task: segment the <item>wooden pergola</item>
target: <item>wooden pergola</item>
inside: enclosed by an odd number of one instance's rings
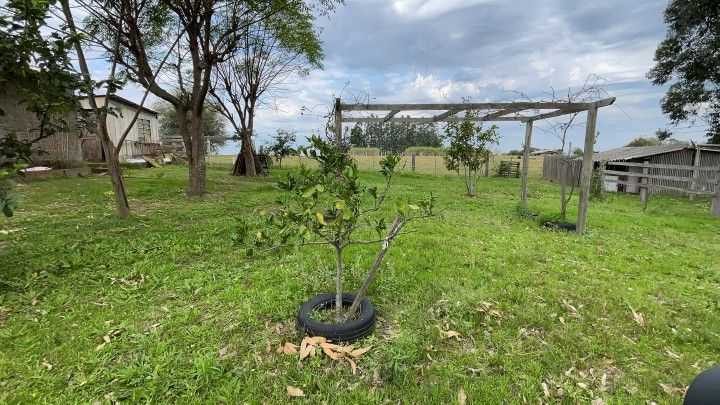
[[[388,122],[407,123],[461,122],[467,119],[476,122],[492,121],[497,122],[517,121],[526,124],[521,185],[520,204],[526,207],[528,191],[528,168],[533,122],[564,115],[587,111],[586,129],[583,160],[580,183],[580,199],[578,207],[577,225],[576,232],[582,234],[586,231],[587,211],[590,185],[593,166],[593,151],[596,134],[597,109],[613,104],[616,98],[612,97],[592,102],[503,102],[440,104],[343,104],[339,98],[335,99],[334,111],[336,143],[342,145],[342,126],[343,122],[368,123],[384,123]],[[396,116],[403,111],[414,112],[431,112],[435,115],[424,117]],[[485,113],[473,118],[463,118],[455,115],[466,110],[481,111]],[[382,116],[343,116],[343,112],[373,112]]]

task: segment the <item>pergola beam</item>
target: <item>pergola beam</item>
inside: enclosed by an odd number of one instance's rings
[[[390,111],[384,118],[383,122],[387,122],[391,119],[402,110],[396,109],[391,111]]]
[[[455,114],[464,110],[449,110],[445,112],[434,116],[432,119],[433,122],[440,122],[445,119],[450,117]]]
[[[392,118],[386,122],[385,117],[342,117],[342,122],[369,123],[381,123],[385,122],[406,123],[422,123],[445,122],[461,122],[468,121],[472,122],[495,121],[515,121],[515,122],[527,120],[530,117],[500,117],[488,119],[484,119],[484,117],[474,117],[470,118],[458,117],[449,117],[442,119],[436,120],[435,117],[402,117]]]
[[[524,110],[521,108],[506,108],[495,112],[487,114],[479,118],[486,121],[496,119],[508,114],[518,112]]]
[[[576,110],[574,109],[587,110],[593,104],[597,107],[601,107],[612,104],[615,98],[607,98],[593,103],[553,102],[501,102],[450,104],[446,103],[438,104],[342,104],[340,108],[344,111],[386,111],[399,110],[403,111],[440,110],[452,110],[454,111],[467,109],[472,110],[495,110],[511,108],[528,109],[538,110],[545,109],[565,109]]]

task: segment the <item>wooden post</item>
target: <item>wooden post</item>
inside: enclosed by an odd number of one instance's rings
[[[490,150],[486,151],[485,165],[484,170],[484,177],[489,177],[489,172],[490,154]]]
[[[587,117],[583,161],[581,169],[580,188],[580,199],[578,207],[578,211],[576,228],[576,232],[580,234],[584,234],[586,229],[588,204],[591,179],[593,168],[593,152],[596,134],[597,106],[594,102],[590,106],[587,112]]]
[[[342,126],[341,103],[340,98],[335,98],[335,106],[334,111],[335,109],[334,117],[335,115],[335,138],[336,144],[338,148],[342,147]]]
[[[416,170],[416,154],[414,153],[412,154],[411,155],[411,169],[414,173]]]
[[[533,123],[531,120],[526,123],[525,141],[524,145],[523,162],[521,185],[521,201],[520,203],[523,208],[527,206],[528,182],[528,171],[531,140]]]
[[[711,205],[711,216],[716,218],[720,218],[720,166],[716,172],[715,181],[715,193]]]
[[[640,180],[641,185],[640,188],[640,198],[642,202],[646,201],[648,197],[648,187],[646,186],[648,182],[648,178],[646,177],[641,177]],[[643,174],[649,174],[649,167],[643,166]],[[645,165],[649,164],[649,160],[645,160],[643,165]]]
[[[700,166],[700,154],[701,152],[699,146],[696,146],[695,151],[693,166],[696,167]],[[697,185],[696,181],[692,181],[690,187],[689,199],[693,201],[695,194],[693,193],[697,190]],[[699,176],[699,170],[693,170],[692,175],[693,179],[697,179]]]

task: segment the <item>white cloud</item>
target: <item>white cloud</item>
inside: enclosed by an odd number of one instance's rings
[[[448,12],[464,8],[471,7],[475,5],[493,2],[488,0],[393,0],[393,9],[400,17],[407,17],[411,19],[425,19],[435,17]]]

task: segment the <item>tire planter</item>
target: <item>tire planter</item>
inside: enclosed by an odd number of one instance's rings
[[[329,323],[321,322],[312,318],[311,315],[314,310],[326,308],[327,309],[334,308],[335,298],[335,293],[327,293],[316,296],[301,306],[297,316],[297,325],[300,332],[310,336],[321,336],[331,341],[338,343],[350,343],[354,341],[365,337],[372,333],[375,323],[376,316],[374,307],[367,297],[363,298],[360,305],[358,316],[354,319],[350,321],[342,323]],[[355,294],[344,293],[342,303],[344,308],[349,308],[355,298]]]

